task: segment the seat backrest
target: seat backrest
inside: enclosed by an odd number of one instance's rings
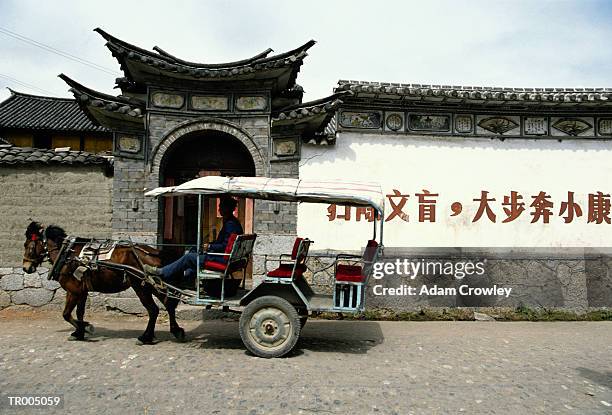
[[[311,240],[298,237],[296,239],[292,250],[291,259],[296,261],[297,265],[303,265],[305,264],[311,242]]]
[[[366,262],[372,262],[375,258],[378,245],[377,241],[373,240],[368,240],[363,255],[363,261]]]
[[[300,247],[300,243],[302,242],[303,238],[297,237],[295,240],[292,251],[291,255],[291,259],[294,260],[297,258],[298,251]]]
[[[231,254],[235,241],[239,234],[233,233],[229,236],[228,242],[225,249],[224,253],[229,254]]]
[[[373,264],[377,259],[379,246],[376,240],[369,240],[366,245],[362,258],[363,262],[363,270],[362,272],[365,277],[366,275],[366,282],[372,272],[373,268]]]
[[[243,234],[241,235],[236,235],[229,253],[228,264],[234,264],[240,262],[244,262],[244,267],[248,261],[253,250],[254,245],[257,235],[255,234]],[[226,248],[226,254],[230,244],[233,234],[232,234]]]

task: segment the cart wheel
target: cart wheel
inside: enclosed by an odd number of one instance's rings
[[[257,356],[267,358],[280,357],[291,351],[297,342],[300,332],[300,318],[296,310],[289,302],[282,298],[274,296],[264,296],[254,300],[246,306],[240,318],[239,327],[242,340],[247,349]]]
[[[301,329],[303,329],[308,319],[308,316],[303,316],[301,317],[300,318],[300,325]]]

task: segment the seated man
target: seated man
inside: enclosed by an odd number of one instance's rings
[[[220,255],[207,255],[207,253],[224,253],[231,234],[243,234],[243,230],[240,223],[233,213],[237,205],[237,201],[229,196],[225,196],[221,198],[219,206],[219,212],[223,218],[223,225],[216,239],[211,243],[204,247],[204,252],[200,257],[200,265],[207,261],[212,261],[225,263],[227,258]],[[146,274],[159,276],[164,281],[168,281],[174,279],[181,279],[186,273],[194,275],[196,270],[197,256],[197,252],[191,252],[184,255],[177,260],[163,267],[158,268],[144,264],[144,270]]]

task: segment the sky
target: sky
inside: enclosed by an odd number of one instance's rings
[[[115,77],[121,76],[118,64],[104,45],[104,39],[92,30],[98,26],[121,39],[147,49],[157,46],[186,60],[210,63],[238,60],[252,56],[270,47],[277,53],[285,52],[313,39],[317,41],[304,62],[297,82],[306,90],[305,100],[312,100],[331,94],[339,79],[388,82],[451,85],[529,87],[612,87],[612,54],[609,47],[612,36],[612,0],[551,1],[547,0],[447,1],[336,0],[280,1],[267,0],[247,1],[63,1],[0,0],[0,101],[10,96],[7,87],[28,93],[69,97],[68,88],[56,75],[63,73],[96,90],[117,95],[119,91],[113,90]],[[95,63],[116,74],[98,70],[7,36],[6,29],[64,52]]]

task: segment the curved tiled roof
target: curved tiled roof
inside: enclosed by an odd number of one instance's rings
[[[510,103],[550,105],[585,105],[589,106],[604,105],[612,105],[612,88],[515,88],[441,85],[411,84],[372,82],[340,80],[335,91],[353,91],[358,97],[379,98],[398,98],[413,101],[424,101],[458,103]]]
[[[244,60],[219,64],[210,64],[190,62],[178,58],[156,47],[153,52],[128,43],[111,35],[99,28],[93,30],[97,32],[107,41],[106,46],[118,61],[127,78],[137,83],[142,74],[138,74],[138,69],[134,69],[134,65],[143,65],[147,67],[154,68],[154,72],[160,72],[167,76],[176,76],[194,80],[222,80],[249,79],[259,73],[281,69],[291,70],[291,74],[287,82],[286,88],[291,88],[295,83],[296,78],[303,60],[307,55],[307,50],[311,48],[316,42],[312,40],[297,48],[290,51],[272,56],[268,56],[271,50],[269,49],[253,57]],[[276,78],[279,74],[269,75]]]
[[[46,149],[38,149],[5,145],[0,145],[0,165],[21,165],[33,163],[49,164],[86,165],[104,165],[108,166],[112,165],[112,158],[97,155],[82,151],[58,151]]]
[[[96,132],[107,132],[105,128],[95,125],[88,118],[80,109],[76,101],[72,99],[30,95],[10,90],[12,95],[0,104],[0,128],[7,128],[30,129],[65,131]]]
[[[331,113],[330,118],[335,112],[335,111],[342,102],[341,98],[346,95],[352,95],[352,92],[348,91],[341,91],[330,96],[313,101],[306,102],[287,107],[280,109],[272,121],[276,121],[292,119],[298,119],[324,113]]]

